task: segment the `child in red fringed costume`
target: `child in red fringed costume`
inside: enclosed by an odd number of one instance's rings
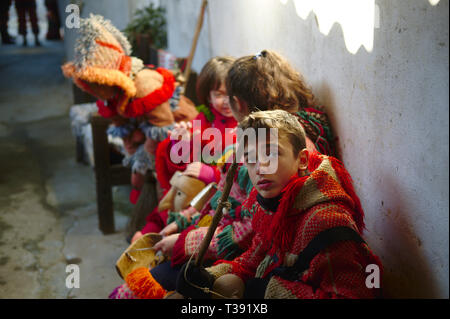
[[[192,134],[200,134],[201,148],[215,141],[215,148],[221,156],[227,144],[235,142],[235,133],[231,129],[235,128],[237,123],[231,112],[225,86],[225,79],[229,68],[235,60],[230,57],[216,57],[209,60],[202,69],[199,75],[196,86],[197,96],[202,105],[197,107],[199,114],[193,121],[189,122],[182,122],[175,124],[175,128],[168,132],[170,136],[161,142],[156,149],[155,169],[158,182],[165,193],[170,189],[170,179],[176,171],[183,171],[188,175],[199,179],[207,184],[220,181],[220,172],[216,166],[198,162],[188,166],[193,160]],[[142,230],[137,232],[133,237],[132,242],[149,232],[158,232],[167,225],[168,212],[164,211],[159,214],[156,209],[147,216],[147,223]],[[189,157],[178,164],[172,160],[175,151],[181,147],[180,143],[185,143],[189,151]],[[212,136],[201,138],[207,128],[215,128],[220,131],[222,140],[214,140]],[[177,228],[175,222],[163,231],[164,235],[183,230]],[[182,213],[189,219],[195,211],[187,210]],[[193,128],[199,127],[200,131],[193,132]],[[192,122],[197,121],[195,126]],[[177,137],[183,138],[178,141]]]
[[[177,291],[187,297],[207,298],[212,295],[196,288],[192,284],[222,292],[231,279],[245,282],[245,291],[237,294],[248,298],[372,298],[378,296],[381,289],[366,287],[366,267],[371,264],[377,266],[381,274],[381,262],[371,251],[360,235],[364,229],[364,214],[358,197],[354,191],[351,178],[341,162],[335,158],[314,152],[310,154],[306,148],[304,131],[295,117],[284,111],[277,110],[253,113],[240,122],[240,128],[256,130],[257,144],[248,142],[244,146],[244,161],[254,187],[243,209],[253,210],[252,228],[255,233],[251,248],[232,261],[219,261],[211,268],[199,268],[192,263],[184,265],[178,277]],[[259,128],[278,130],[278,141],[273,142],[267,138],[258,140]],[[262,145],[269,156],[264,158],[258,150]],[[272,160],[276,160],[276,168],[270,172],[269,168]],[[238,277],[231,276],[221,277],[227,274],[232,274]]]
[[[156,171],[158,180],[162,188],[166,189],[170,188],[169,181],[175,171],[184,171],[188,163],[193,162],[193,151],[190,152],[190,158],[186,159],[182,163],[177,163],[172,160],[171,153],[176,152],[179,147],[178,143],[189,143],[192,147],[193,134],[199,134],[202,148],[213,140],[212,136],[206,137],[203,133],[209,128],[217,128],[220,132],[223,139],[215,141],[221,156],[223,150],[228,146],[226,142],[234,143],[234,139],[225,140],[226,134],[234,134],[225,128],[231,129],[235,128],[237,123],[231,112],[225,86],[225,80],[228,70],[234,61],[232,57],[215,57],[208,61],[202,69],[198,78],[196,88],[197,96],[201,104],[197,109],[199,112],[198,116],[191,122],[182,122],[177,124],[169,137],[159,144],[156,153],[157,158],[156,163]],[[196,126],[200,131],[193,132],[193,121],[197,121]]]

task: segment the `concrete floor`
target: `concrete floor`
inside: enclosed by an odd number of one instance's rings
[[[75,139],[72,135],[68,113],[72,102],[71,82],[63,77],[59,66],[64,62],[63,42],[43,42],[43,47],[0,46],[0,298],[106,298],[113,288],[122,283],[114,267],[115,261],[127,247],[124,230],[131,207],[127,199],[128,187],[118,187],[114,190],[116,234],[104,236],[98,229],[94,172],[91,167],[76,163],[75,156]],[[66,288],[67,264],[78,264],[80,271],[80,288]]]

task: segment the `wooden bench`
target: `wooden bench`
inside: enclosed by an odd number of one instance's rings
[[[111,122],[109,119],[104,118],[97,114],[91,116],[91,121],[94,151],[95,177],[96,182],[97,204],[99,224],[99,229],[105,234],[110,234],[115,232],[114,215],[112,191],[112,187],[118,185],[129,185],[131,180],[131,169],[120,164],[111,164],[110,159],[110,146],[108,142],[107,129]]]
[[[92,130],[94,161],[94,167],[96,184],[97,202],[97,209],[99,221],[99,229],[105,234],[115,233],[113,202],[112,191],[112,187],[118,185],[126,185],[130,184],[131,178],[131,169],[123,166],[122,164],[111,164],[111,147],[108,142],[107,129],[111,121],[95,113],[90,120]],[[83,91],[73,84],[73,90],[74,104],[91,103],[95,102],[96,98]],[[81,138],[76,138],[76,160],[80,163],[84,163],[84,146]]]

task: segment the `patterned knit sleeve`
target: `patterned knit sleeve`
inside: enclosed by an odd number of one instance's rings
[[[245,167],[240,165],[228,198],[231,206],[222,219],[214,234],[205,257],[206,259],[213,260],[223,259],[230,260],[237,256],[247,249],[250,245],[253,234],[252,229],[252,215],[250,211],[244,208],[243,202],[246,202],[247,195],[251,189],[252,185]],[[208,216],[213,216],[218,205],[218,200],[223,193],[219,189],[210,200],[208,204],[209,213],[204,215],[205,207],[202,211],[202,217],[194,224],[182,232],[174,246],[172,256],[172,265],[184,264],[192,254],[196,254],[196,251],[207,232],[207,224],[202,223]],[[223,184],[224,178],[221,181]]]
[[[230,260],[239,255],[250,247],[253,234],[252,228],[253,208],[248,208],[245,200],[243,204],[231,197],[229,199],[232,205],[230,210],[224,218],[222,223],[218,226],[212,239],[207,252],[205,258],[212,260],[224,259]],[[222,194],[218,190],[208,205],[211,209],[209,215],[203,215],[201,219],[181,233],[173,248],[172,265],[183,264],[197,249],[207,232],[207,227],[200,227],[205,218],[213,215],[215,211],[217,199]]]
[[[177,226],[178,232],[180,232],[184,230],[188,227],[195,224],[197,221],[199,217],[199,213],[192,215],[186,210],[184,210],[180,212],[169,212],[166,224],[168,225],[174,221]]]
[[[256,270],[259,264],[263,259],[265,255],[265,252],[262,248],[262,239],[256,234],[252,239],[252,243],[250,248],[232,261],[222,260],[217,261],[215,265],[206,269],[210,273],[217,279],[219,277],[225,274],[230,273],[234,274],[238,276],[245,281],[255,276]]]
[[[251,245],[252,238],[254,234],[252,226],[252,221],[254,214],[254,208],[248,203],[252,201],[254,196],[249,196],[244,202],[235,208],[234,213],[234,217],[231,223],[223,228],[221,232],[213,239],[217,242],[217,258],[229,260],[239,255],[248,249]]]
[[[380,289],[371,289],[366,286],[367,273],[365,272],[367,265],[372,264],[378,265],[381,274],[382,268],[380,260],[370,250],[366,244],[360,244],[353,241],[342,241],[333,244],[316,255],[311,261],[308,269],[299,276],[297,281],[288,281],[275,275],[271,278],[266,290],[265,298],[306,298],[310,299],[349,298],[374,298]],[[296,243],[300,244],[291,253],[301,250],[322,231],[333,227],[342,226],[358,229],[350,213],[344,206],[337,204],[318,205],[305,216],[305,221],[298,227]]]
[[[381,266],[379,260],[368,249],[367,245],[347,241],[334,244],[315,257],[311,263],[310,269],[304,272],[299,281],[288,281],[277,276],[273,276],[270,280],[266,290],[265,297],[267,299],[279,298],[288,299],[326,299],[347,298],[370,299],[379,296],[380,289],[366,287],[366,280],[368,275],[365,271],[367,264],[375,264]]]
[[[198,254],[198,249],[200,245],[208,230],[208,227],[196,227],[196,225],[192,225],[183,231],[178,238],[173,248],[171,260],[172,266],[181,265],[186,262],[192,256],[196,257]],[[216,242],[212,241],[209,246],[204,258],[207,260],[216,259],[217,253],[217,249]],[[221,229],[219,226],[213,236],[214,238],[217,234]]]
[[[229,225],[223,228],[221,232],[217,234],[218,235],[212,239],[216,242],[217,252],[217,258],[230,259],[239,255],[250,247],[251,239],[253,234],[251,224],[251,217],[247,217],[241,220],[236,221]]]

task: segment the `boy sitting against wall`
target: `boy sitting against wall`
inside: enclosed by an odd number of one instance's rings
[[[252,226],[255,233],[250,249],[231,261],[220,260],[213,266],[205,269],[197,266],[192,261],[185,264],[178,276],[177,291],[186,297],[198,298],[223,297],[222,291],[233,291],[233,297],[256,298],[369,298],[378,297],[381,290],[366,284],[367,279],[366,266],[371,265],[381,271],[382,266],[379,258],[375,256],[361,237],[364,226],[364,214],[358,197],[354,191],[351,178],[341,162],[335,158],[314,152],[310,154],[306,148],[304,131],[295,116],[280,110],[250,113],[239,125],[243,130],[252,129],[256,131],[256,143],[244,143],[244,161],[254,188],[243,206],[254,211]],[[262,137],[259,129],[277,129],[278,139],[272,142],[269,133]],[[277,160],[277,168],[270,170],[271,162]],[[266,155],[260,154],[259,149],[266,150]]]

